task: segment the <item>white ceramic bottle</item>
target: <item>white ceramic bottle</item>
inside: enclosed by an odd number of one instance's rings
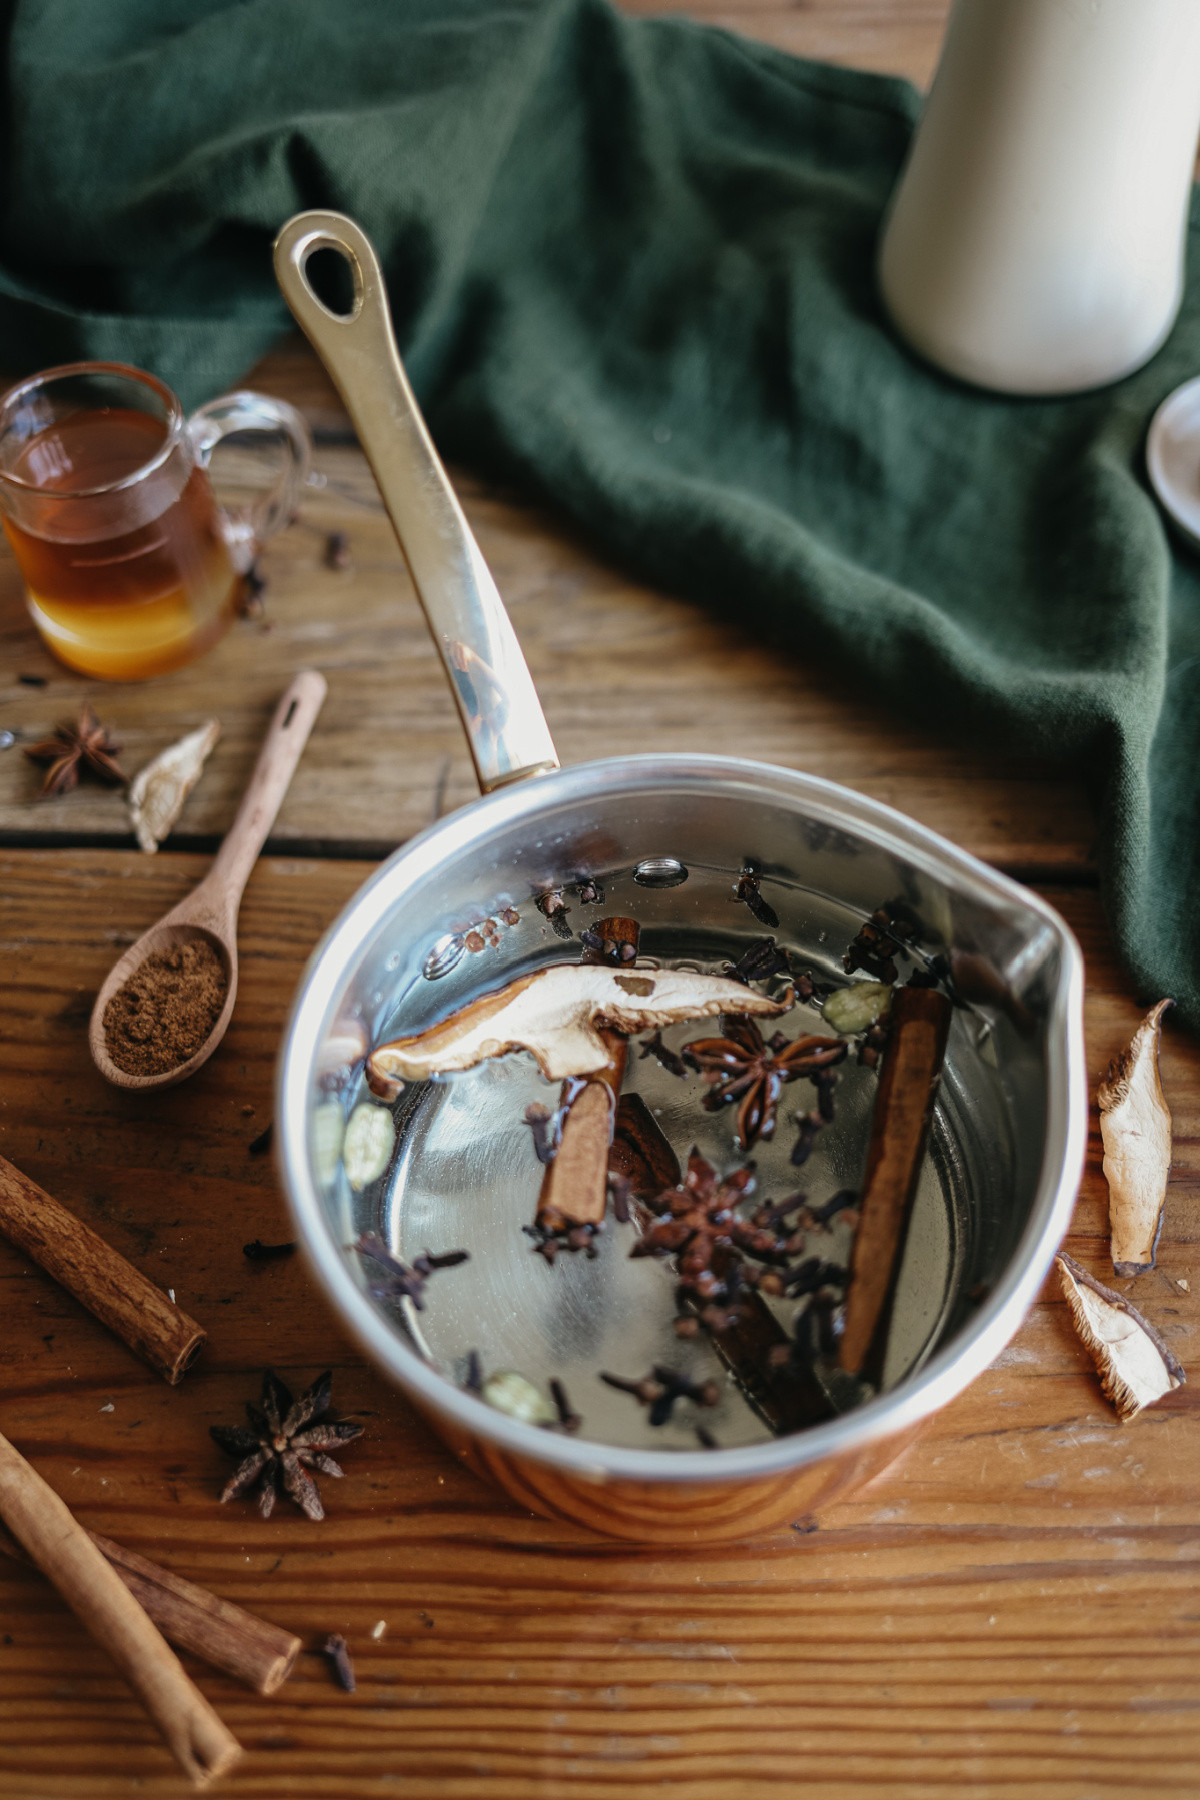
[[[1200,117],[1200,0],[955,0],[934,85],[885,223],[879,262],[881,293],[899,332],[930,361],[971,382],[1002,391],[1030,394],[1067,393],[1111,382],[1144,363],[1166,339],[1181,299],[1187,215]]]

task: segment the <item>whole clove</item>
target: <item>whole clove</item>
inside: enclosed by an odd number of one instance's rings
[[[480,1354],[477,1349],[471,1349],[467,1356],[467,1366],[463,1385],[466,1390],[477,1395],[481,1393],[483,1384],[483,1372]]]
[[[686,1080],[689,1074],[689,1069],[682,1057],[663,1043],[661,1029],[648,1039],[642,1040],[639,1061],[653,1056],[660,1065],[670,1073]]]
[[[250,1261],[263,1261],[290,1255],[297,1248],[294,1240],[267,1245],[257,1238],[243,1246],[243,1253]]]
[[[549,1382],[549,1391],[558,1413],[560,1426],[568,1433],[575,1433],[582,1425],[582,1418],[571,1407],[564,1385],[557,1377]]]
[[[590,905],[602,905],[604,901],[604,887],[594,879],[588,878],[578,883],[577,892],[581,904]]]
[[[326,540],[324,555],[324,560],[327,567],[336,570],[344,570],[352,566],[352,558],[348,536],[344,531],[338,530],[329,534]]]
[[[572,939],[573,933],[566,919],[571,909],[567,906],[561,891],[555,890],[536,897],[535,902],[538,909],[549,922],[557,935],[568,941]]]
[[[776,929],[780,925],[778,916],[760,892],[760,875],[752,869],[746,869],[739,876],[735,886],[735,900],[745,903],[758,922],[771,929]]]
[[[333,1675],[340,1688],[349,1693],[353,1693],[357,1688],[353,1664],[346,1639],[342,1634],[332,1633],[327,1636],[322,1647],[323,1654],[329,1658]]]
[[[353,1247],[362,1255],[377,1265],[384,1273],[368,1280],[368,1291],[374,1298],[407,1299],[419,1310],[425,1310],[424,1290],[429,1277],[436,1271],[460,1265],[469,1259],[469,1251],[457,1250],[435,1255],[426,1251],[419,1253],[410,1266],[396,1256],[377,1233],[370,1231],[361,1234]]]
[[[261,618],[264,610],[264,597],[269,585],[268,580],[261,572],[256,562],[243,574],[236,608],[243,619],[254,620]]]
[[[689,1375],[655,1364],[650,1375],[639,1380],[633,1381],[602,1371],[599,1378],[612,1388],[631,1394],[649,1409],[648,1423],[656,1428],[670,1421],[677,1400],[685,1399],[703,1407],[712,1407],[718,1404],[720,1397],[719,1384],[711,1380],[696,1382]]]
[[[812,1075],[811,1079],[817,1091],[818,1103],[817,1110],[823,1123],[832,1123],[834,1119],[834,1104],[833,1095],[838,1077],[828,1070],[820,1070]]]
[[[824,1122],[819,1111],[815,1110],[797,1118],[798,1136],[789,1158],[793,1167],[801,1167],[807,1162]]]
[[[554,1159],[558,1146],[558,1130],[560,1116],[539,1102],[531,1102],[526,1108],[524,1118],[531,1131],[535,1153],[542,1165],[549,1165]]]
[[[630,1180],[610,1167],[607,1176],[608,1188],[614,1216],[618,1223],[627,1224],[631,1220],[630,1199],[632,1188]]]
[[[766,979],[778,973],[790,974],[790,964],[787,951],[779,948],[774,937],[766,937],[751,944],[733,964],[727,965],[725,972],[727,977],[745,984]],[[802,991],[797,981],[797,993],[802,999],[811,996],[811,983],[807,996]]]

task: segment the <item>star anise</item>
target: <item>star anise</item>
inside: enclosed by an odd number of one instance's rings
[[[82,768],[86,768],[108,785],[125,785],[126,777],[115,759],[122,747],[111,740],[107,728],[100,724],[89,705],[84,703],[76,725],[59,725],[52,736],[26,748],[25,753],[32,761],[50,765],[39,797],[45,798],[68,792],[77,786]]]
[[[708,1111],[738,1100],[737,1144],[744,1152],[760,1139],[770,1139],[775,1129],[777,1101],[784,1084],[842,1061],[849,1050],[846,1040],[807,1035],[790,1042],[779,1032],[766,1042],[756,1022],[748,1016],[723,1015],[721,1037],[696,1040],[683,1047],[683,1058],[700,1071],[711,1089],[702,1102]]]
[[[247,1403],[248,1427],[210,1427],[210,1436],[230,1455],[244,1458],[220,1494],[221,1504],[259,1487],[259,1508],[264,1520],[270,1516],[278,1496],[280,1479],[287,1494],[311,1521],[323,1519],[324,1511],[317,1486],[306,1470],[313,1467],[328,1475],[341,1478],[344,1470],[324,1452],[360,1436],[364,1427],[346,1421],[318,1423],[331,1406],[331,1372],[325,1371],[294,1403],[289,1390],[270,1369],[264,1373],[261,1410]]]
[[[633,1258],[651,1255],[676,1257],[681,1291],[702,1306],[729,1304],[733,1297],[728,1280],[735,1227],[745,1223],[736,1219],[735,1208],[754,1185],[753,1167],[737,1170],[721,1182],[711,1164],[693,1148],[683,1185],[665,1190],[646,1204],[660,1216],[641,1234],[630,1253]]]

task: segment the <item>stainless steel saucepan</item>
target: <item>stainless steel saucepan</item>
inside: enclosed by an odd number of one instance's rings
[[[276,241],[276,273],[289,305],[337,384],[379,484],[455,696],[484,797],[419,834],[378,869],[327,934],[304,976],[281,1053],[277,1114],[281,1169],[303,1242],[341,1319],[461,1457],[532,1509],[626,1539],[683,1543],[739,1537],[809,1512],[884,1467],[927,1416],[963,1389],[1005,1346],[1035,1296],[1070,1217],[1087,1141],[1080,950],[1063,922],[1045,902],[894,811],[830,783],[783,768],[700,752],[613,758],[562,771],[515,634],[422,420],[397,354],[380,266],[367,237],[345,216],[313,211],[290,220]],[[602,1369],[628,1378],[708,1352],[673,1336],[670,1275],[650,1259],[630,1260],[627,1226],[609,1228],[594,1259],[564,1256],[549,1268],[520,1230],[532,1218],[540,1172],[523,1112],[530,1099],[555,1100],[527,1056],[505,1057],[465,1076],[408,1089],[382,1119],[362,1077],[365,1051],[381,1039],[420,1030],[476,996],[540,965],[578,957],[578,931],[602,911],[640,919],[642,959],[719,971],[764,929],[734,895],[740,873],[752,868],[795,965],[840,982],[844,949],[878,905],[901,896],[926,927],[918,958],[954,952],[991,971],[992,994],[958,1007],[902,1273],[882,1392],[863,1404],[797,1435],[771,1437],[732,1385],[704,1423],[720,1448],[702,1448],[686,1406],[656,1429],[631,1397],[598,1381]],[[839,1079],[837,1112],[801,1173],[814,1202],[859,1180],[876,1077],[849,1065]],[[728,1114],[701,1110],[697,1084],[631,1055],[628,1077],[681,1152],[692,1139],[719,1166],[735,1161]],[[542,1388],[558,1376],[584,1424],[575,1437],[491,1409],[464,1386],[472,1350],[487,1370],[514,1369]],[[466,1247],[471,1261],[429,1279],[424,1310],[370,1293],[371,1268],[353,1246],[362,1231],[377,1231],[402,1257]],[[759,1192],[779,1197],[796,1187],[790,1114],[812,1107],[788,1088],[776,1138],[757,1146]],[[318,249],[338,251],[353,274],[353,309],[339,316],[319,300],[305,267]],[[350,1155],[346,1133],[381,1150],[386,1167]],[[559,890],[569,911],[550,918],[535,901]],[[800,1008],[786,1024],[819,1029],[819,1017]]]

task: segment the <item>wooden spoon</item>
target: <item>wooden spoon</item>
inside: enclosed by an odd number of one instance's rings
[[[187,1078],[209,1058],[226,1033],[237,994],[237,918],[243,890],[280,807],[328,688],[323,675],[308,669],[297,674],[278,704],[240,808],[209,873],[194,891],[149,929],[116,962],[96,997],[89,1028],[89,1047],[99,1071],[114,1085],[138,1091],[171,1086]],[[196,941],[208,942],[220,960],[228,983],[224,1006],[208,1038],[186,1061],[161,1073],[139,1076],[125,1072],[109,1057],[103,1021],[108,1002],[150,955]]]

